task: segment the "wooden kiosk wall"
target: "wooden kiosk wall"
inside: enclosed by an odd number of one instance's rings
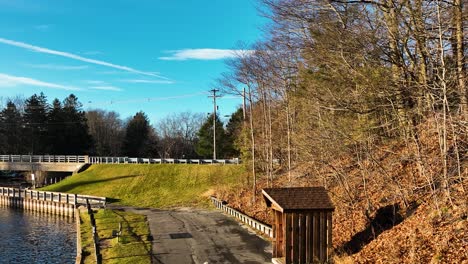
[[[274,231],[276,240],[273,246],[273,258],[277,258],[281,262],[281,258],[286,263],[321,263],[330,262],[329,258],[332,248],[332,211],[326,211],[288,212],[284,213],[274,210],[275,220]]]
[[[331,262],[330,257],[333,249],[332,240],[332,214],[335,209],[324,187],[291,187],[289,188],[267,188],[263,190],[263,195],[267,206],[273,209],[274,217],[273,234],[274,232],[273,247],[273,263],[289,264],[316,263],[326,263]]]

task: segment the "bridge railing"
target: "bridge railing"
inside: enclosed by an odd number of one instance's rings
[[[28,162],[51,163],[88,163],[88,156],[80,155],[0,155],[0,162]]]
[[[0,187],[0,196],[14,197],[19,198],[39,200],[50,201],[78,205],[85,205],[88,203],[94,206],[102,207],[106,207],[106,197],[102,197],[86,195],[74,194],[57,192],[41,191],[34,190],[28,189],[23,189],[4,187]]]
[[[168,158],[164,159],[158,158],[148,158],[126,157],[102,157],[96,156],[74,155],[0,155],[0,162],[19,162],[42,163],[78,163],[101,164],[240,164],[240,159],[189,159],[180,159]]]
[[[168,158],[164,159],[158,158],[147,158],[125,157],[89,157],[89,163],[92,164],[240,164],[240,159],[218,159],[214,160],[210,159],[178,159]]]

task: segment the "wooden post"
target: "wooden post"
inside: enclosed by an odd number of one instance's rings
[[[333,249],[332,232],[332,214],[331,212],[327,212],[327,232],[328,230],[327,239],[327,261],[330,261],[329,257],[332,253]]]
[[[292,219],[291,218],[292,226],[292,258],[291,263],[300,263],[299,256],[299,228],[298,224],[299,224],[298,218],[298,214],[296,213],[291,213]]]
[[[300,233],[299,240],[300,243],[299,248],[299,259],[300,263],[306,263],[306,250],[307,252],[306,243],[306,215],[302,214],[300,214],[299,219],[299,235]]]
[[[320,225],[319,229],[320,243],[319,241],[320,256],[319,258],[321,262],[324,262],[325,258],[326,250],[326,228],[325,214],[324,212],[320,212]]]
[[[285,260],[287,264],[290,263],[291,263],[292,256],[291,255],[292,251],[291,253],[292,246],[291,248],[291,232],[292,234],[291,225],[291,215],[288,213],[283,213],[283,223],[285,223],[284,227],[283,229],[285,234],[284,253]]]

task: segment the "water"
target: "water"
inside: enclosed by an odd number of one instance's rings
[[[72,218],[66,218],[50,215],[40,214],[36,212],[17,210],[6,208],[0,208],[0,263],[9,263],[13,264],[20,263],[74,263],[76,255],[76,236],[75,223]]]

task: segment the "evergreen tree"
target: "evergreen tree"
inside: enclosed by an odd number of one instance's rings
[[[85,112],[81,110],[82,105],[74,94],[70,94],[63,102],[63,107],[60,111],[56,102],[54,103],[57,107],[54,117],[58,119],[58,121],[63,120],[62,122],[64,130],[62,134],[65,136],[63,142],[58,141],[54,149],[54,152],[62,152],[62,154],[87,154],[93,145],[93,141],[88,131],[88,127]]]
[[[237,138],[239,138],[242,131],[244,121],[243,118],[243,109],[239,108],[237,111],[232,114],[226,126],[226,155],[230,156],[231,157],[239,157],[240,153],[240,149],[237,143]]]
[[[25,147],[27,152],[31,154],[43,154],[47,152],[47,113],[49,107],[47,103],[46,96],[42,93],[38,94],[40,95],[35,94],[26,100],[25,104],[25,108],[23,118],[24,131],[23,136],[23,143]]]
[[[64,113],[61,102],[56,98],[52,103],[52,108],[48,115],[48,143],[49,149],[48,154],[64,154],[69,152],[66,148],[67,144],[67,138],[65,126],[66,125],[66,121]]]
[[[196,146],[196,150],[197,154],[204,158],[213,158],[213,113],[206,120],[201,127],[198,133],[198,141]],[[225,157],[226,153],[226,143],[227,141],[223,123],[221,121],[217,115],[215,119],[216,127],[216,152],[217,158],[221,158]]]
[[[147,117],[144,112],[140,111],[141,112],[136,113],[134,117],[130,120],[127,126],[124,140],[122,154],[129,156],[138,157],[142,157],[148,155],[152,147],[151,144],[155,142],[150,142],[151,128]]]
[[[6,108],[4,108],[0,114],[0,118],[1,126],[0,124],[2,142],[1,143],[1,154],[13,154],[22,153],[24,146],[21,139],[23,130],[21,120],[21,114],[18,110],[13,102],[9,101],[7,104]]]

